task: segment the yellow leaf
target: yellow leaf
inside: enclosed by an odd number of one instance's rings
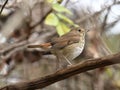
[[[68,23],[73,25],[74,24],[72,20],[71,20],[67,17],[59,13],[56,15],[61,19],[67,22]]]
[[[53,4],[52,8],[56,11],[59,12],[64,12],[68,14],[72,15],[71,11],[64,7],[59,4],[55,3],[57,4]]]
[[[47,2],[52,3],[55,1],[53,0],[47,0]]]
[[[80,26],[76,24],[71,20],[67,17],[59,13],[57,13],[57,15],[58,17],[71,25],[73,25],[74,27],[78,27]]]
[[[58,22],[60,23],[56,26],[57,32],[60,36],[61,36],[70,31],[70,28],[63,23],[62,22]]]
[[[50,13],[46,18],[45,20],[45,24],[55,26],[57,26],[58,22],[59,24],[59,19],[57,17],[54,13]]]

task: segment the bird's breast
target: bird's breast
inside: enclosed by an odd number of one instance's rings
[[[84,48],[84,44],[86,43],[76,43],[69,45],[60,51],[68,60],[73,60],[82,53],[82,52]]]

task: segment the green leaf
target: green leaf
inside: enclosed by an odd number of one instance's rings
[[[61,19],[67,22],[68,23],[73,25],[74,24],[72,20],[71,20],[67,17],[59,13],[56,15]]]
[[[77,27],[81,27],[79,25],[75,24],[72,26]]]
[[[70,31],[70,28],[68,26],[61,22],[58,22],[60,23],[56,26],[57,32],[60,36],[61,36]]]
[[[56,11],[59,12],[64,12],[68,14],[72,15],[71,11],[67,9],[59,4],[53,4],[52,8]]]
[[[75,27],[79,27],[80,26],[76,24],[71,20],[67,17],[59,13],[57,15],[59,18],[72,25]]]
[[[55,26],[57,26],[58,22],[59,24],[59,19],[57,17],[54,13],[50,13],[46,18],[45,20],[45,24]]]

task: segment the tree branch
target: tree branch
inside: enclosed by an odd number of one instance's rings
[[[8,1],[9,0],[6,0],[2,7],[0,11],[0,16],[4,8]]]
[[[52,84],[61,80],[63,80],[67,78],[80,73],[85,72],[89,70],[91,70],[102,67],[106,66],[120,63],[120,51],[119,53],[111,55],[106,56],[101,58],[91,59],[90,59],[86,61],[81,62],[75,65],[73,65],[65,69],[60,70],[54,73],[40,78],[36,80],[33,80],[29,82],[24,82],[13,85],[9,85],[0,89],[1,90],[29,90],[40,89]]]

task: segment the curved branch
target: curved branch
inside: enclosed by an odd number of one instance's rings
[[[63,80],[67,78],[80,73],[85,72],[89,70],[91,70],[102,67],[106,66],[120,63],[120,51],[119,53],[111,55],[106,56],[101,58],[91,59],[90,59],[86,61],[81,62],[75,65],[73,65],[65,69],[60,70],[54,73],[40,78],[36,80],[33,80],[29,82],[24,82],[13,85],[11,85],[1,88],[0,90],[29,90],[40,89],[52,84],[61,80]]]

